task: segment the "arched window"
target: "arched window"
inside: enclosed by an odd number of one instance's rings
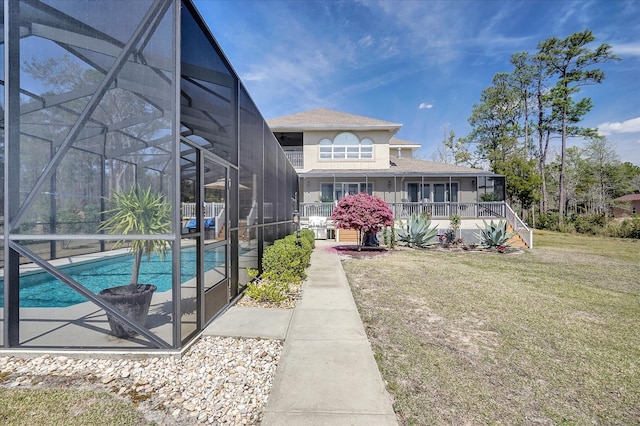
[[[355,134],[348,132],[344,132],[339,134],[332,140],[325,138],[319,142],[319,151],[320,159],[348,159],[352,160],[363,159],[373,159],[373,140],[366,138],[360,140]]]

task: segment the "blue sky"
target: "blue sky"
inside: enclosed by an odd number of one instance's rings
[[[538,42],[552,36],[563,38],[575,32],[590,29],[597,38],[592,47],[608,42],[622,61],[600,65],[607,77],[603,84],[584,87],[579,95],[592,97],[594,108],[584,117],[583,126],[598,127],[616,148],[620,159],[640,165],[640,0],[561,1],[421,1],[411,0],[379,1],[318,1],[194,0],[197,7],[265,118],[271,118],[317,108],[324,108],[402,123],[403,127],[396,136],[422,145],[416,156],[431,160],[443,138],[444,129],[453,130],[459,138],[471,131],[467,120],[483,89],[489,86],[495,73],[512,71],[509,61],[511,54],[521,51],[535,52]]]

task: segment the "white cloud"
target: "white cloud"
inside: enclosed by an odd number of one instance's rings
[[[362,47],[367,47],[371,46],[374,42],[374,38],[369,34],[361,38],[357,41],[357,44]]]
[[[432,104],[422,103],[419,105],[419,109],[429,109],[433,108],[433,106]]]
[[[640,56],[640,43],[630,43],[626,44],[613,44],[612,49],[615,54],[631,56]]]
[[[636,117],[631,119],[620,122],[607,122],[597,125],[600,134],[605,135],[609,135],[615,133],[640,133],[640,117]]]

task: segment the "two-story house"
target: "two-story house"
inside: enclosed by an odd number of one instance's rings
[[[515,229],[522,230],[523,238],[531,246],[530,233],[505,202],[505,177],[485,170],[422,160],[412,157],[421,145],[394,137],[403,124],[324,109],[317,109],[266,120],[269,126],[299,174],[299,196],[301,221],[314,227],[326,225],[331,238],[332,224],[328,219],[336,202],[346,195],[364,192],[380,197],[388,203],[397,219],[403,219],[414,213],[428,212],[439,229],[448,229],[450,215],[459,214],[462,219],[463,236],[472,237],[483,219],[507,218]],[[341,239],[339,232],[335,237]]]

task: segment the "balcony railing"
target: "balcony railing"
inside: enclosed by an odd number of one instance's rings
[[[332,212],[335,205],[333,202],[322,202],[306,203],[302,202],[304,203],[300,203],[301,217],[312,217],[316,216],[323,217],[330,217]]]
[[[296,151],[286,150],[285,153],[286,156],[289,160],[295,169],[300,169],[304,167],[304,162],[303,151]]]
[[[387,203],[392,211],[395,218],[406,218],[414,214],[428,213],[433,218],[449,218],[452,214],[457,214],[464,218],[502,218],[506,217],[506,203],[502,202],[455,203],[443,202],[402,202],[398,203]],[[332,202],[316,202],[312,203],[300,203],[301,215],[303,217],[319,216],[324,217],[329,217],[333,210],[335,204]]]
[[[222,203],[215,203],[203,203],[204,213],[204,217],[209,218],[213,218],[217,217],[224,208],[226,204]],[[183,218],[196,218],[196,203],[191,203],[183,202],[181,205],[181,213]]]

